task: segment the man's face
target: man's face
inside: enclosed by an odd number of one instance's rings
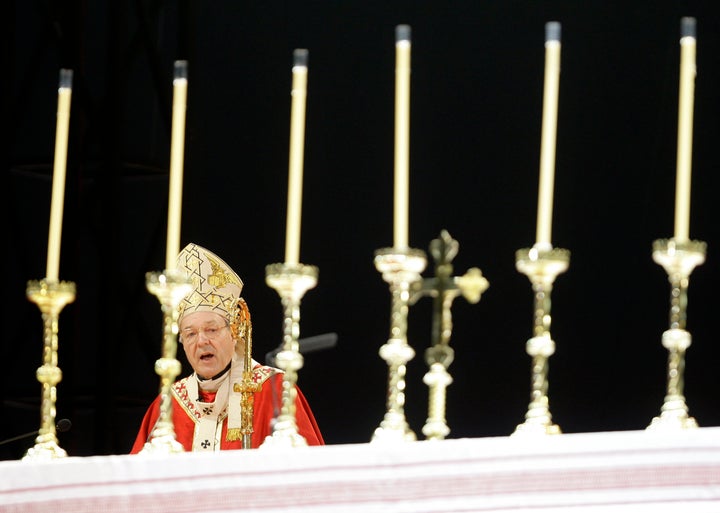
[[[235,351],[235,341],[232,337],[231,331],[224,317],[216,313],[201,311],[185,315],[179,323],[180,337],[185,353],[190,364],[198,375],[203,378],[212,378],[226,368],[232,359]]]

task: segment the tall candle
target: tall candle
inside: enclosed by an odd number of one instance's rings
[[[536,236],[536,247],[552,248],[551,238],[555,159],[557,124],[558,96],[560,67],[561,33],[561,24],[557,22],[550,22],[545,25],[546,36],[545,41],[545,65],[543,111],[541,142],[537,221]]]
[[[71,102],[73,71],[68,69],[61,69],[59,81],[54,164],[51,201],[46,274],[46,281],[58,282],[59,277],[59,268],[64,201],[67,155],[70,109]]]
[[[304,144],[305,115],[307,92],[308,62],[308,51],[304,49],[296,49],[293,53],[291,104],[291,118],[289,156],[288,194],[287,206],[285,264],[297,265],[299,261],[301,222]]]
[[[183,178],[183,168],[187,90],[187,61],[176,61],[174,65],[173,96],[171,146],[169,181],[168,219],[167,224],[166,267],[167,270],[176,268],[176,260],[180,250],[180,236]]]
[[[696,22],[694,18],[684,17],[681,21],[681,55],[679,93],[676,186],[674,237],[676,241],[683,242],[689,240],[690,202],[693,117],[694,83],[696,72]]]
[[[395,99],[394,198],[394,247],[400,249],[408,247],[409,204],[409,139],[411,48],[411,27],[407,25],[398,25],[395,32],[396,38]]]

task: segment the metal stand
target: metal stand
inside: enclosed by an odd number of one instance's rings
[[[266,281],[269,286],[277,291],[281,299],[284,312],[283,337],[283,350],[276,355],[276,365],[284,371],[283,376],[280,414],[274,422],[272,434],[265,438],[260,447],[290,447],[307,446],[307,441],[298,431],[296,420],[296,392],[297,372],[303,365],[303,358],[299,351],[300,315],[300,302],[306,291],[315,287],[318,276],[318,267],[301,264],[292,265],[286,264],[273,264],[266,267]]]
[[[550,297],[554,281],[559,274],[568,269],[570,254],[568,250],[556,248],[552,249],[531,248],[519,250],[516,255],[516,269],[530,278],[534,294],[534,336],[527,341],[526,348],[527,352],[532,358],[532,383],[530,403],[523,423],[517,426],[513,435],[549,435],[561,433],[560,427],[552,422],[552,417],[549,409],[548,388],[548,360],[555,350],[555,344],[550,333],[551,317],[550,313],[551,303]]]
[[[146,273],[146,285],[148,290],[160,300],[164,321],[164,332],[162,350],[162,356],[155,362],[155,371],[160,377],[160,416],[140,454],[168,454],[184,452],[184,448],[176,439],[172,418],[172,384],[181,371],[181,364],[176,358],[178,328],[177,324],[178,316],[178,307],[183,298],[193,289],[190,279],[181,271],[172,269],[159,273]]]
[[[49,282],[45,280],[28,282],[26,292],[28,299],[37,304],[42,314],[44,329],[43,365],[37,369],[36,374],[37,379],[42,385],[41,410],[41,424],[35,445],[26,452],[22,460],[45,461],[66,457],[66,451],[60,447],[57,439],[55,422],[57,393],[56,386],[62,379],[62,373],[58,365],[58,326],[59,314],[65,305],[74,301],[76,293],[75,282]]]
[[[415,441],[417,437],[407,424],[404,412],[406,363],[414,357],[415,352],[407,342],[407,319],[412,286],[421,279],[421,274],[426,265],[426,257],[424,251],[410,248],[386,248],[376,251],[375,265],[385,281],[390,284],[391,303],[390,335],[388,341],[379,350],[380,357],[387,362],[389,374],[388,384],[387,409],[381,424],[374,432],[371,442]]]
[[[653,260],[664,268],[667,273],[671,285],[669,327],[662,335],[662,344],[668,351],[667,390],[661,410],[660,416],[654,418],[647,429],[654,430],[675,431],[685,429],[693,429],[698,427],[696,420],[688,414],[688,410],[683,393],[684,383],[685,352],[691,344],[691,334],[685,330],[686,323],[687,291],[690,275],[696,266],[705,262],[706,243],[701,241],[676,242],[672,239],[658,239],[653,244]]]

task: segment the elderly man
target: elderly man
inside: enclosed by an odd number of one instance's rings
[[[186,451],[215,451],[242,448],[242,394],[245,348],[251,333],[250,315],[241,293],[243,284],[238,275],[219,257],[206,249],[191,243],[178,256],[178,269],[184,270],[192,279],[193,289],[181,302],[178,324],[180,332],[179,337],[187,359],[195,372],[177,382],[172,387],[172,407],[173,423],[177,441],[183,445]],[[252,448],[258,447],[272,431],[271,424],[282,393],[282,371],[262,365],[252,360],[252,379],[254,391],[252,398],[253,421]],[[301,392],[297,388],[296,409],[297,432],[306,439],[308,445],[323,445],[323,439],[309,406]],[[146,413],[131,452],[136,453],[143,449],[160,414],[160,396],[151,405]]]

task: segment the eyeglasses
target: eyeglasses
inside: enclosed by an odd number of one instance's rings
[[[227,324],[222,326],[210,326],[202,328],[188,328],[181,331],[180,338],[181,342],[191,344],[198,342],[201,332],[208,340],[212,341],[216,340],[223,330],[229,327]]]

